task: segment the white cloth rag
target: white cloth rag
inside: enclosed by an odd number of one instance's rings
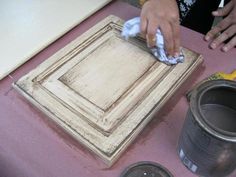
[[[168,57],[166,54],[164,47],[164,40],[163,35],[162,35],[160,30],[158,28],[156,35],[156,46],[152,48],[150,48],[151,52],[155,57],[155,58],[164,63],[168,65],[173,65],[184,62],[184,56],[182,51],[180,51],[180,55],[176,57],[170,56]],[[140,17],[136,17],[134,18],[129,20],[125,22],[122,31],[122,36],[125,37],[125,38],[127,41],[129,37],[134,37],[138,34],[140,33]]]

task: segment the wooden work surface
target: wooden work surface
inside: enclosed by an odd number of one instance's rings
[[[219,50],[213,51],[207,48],[207,44],[202,40],[203,36],[185,28],[181,28],[182,45],[202,54],[205,60],[204,67],[195,72],[193,77],[187,80],[183,86],[176,93],[163,109],[159,112],[131,146],[127,150],[117,162],[110,168],[106,168],[102,162],[81,146],[74,147],[75,142],[56,128],[51,126],[44,118],[45,116],[38,111],[20,96],[11,86],[11,84],[27,73],[64,46],[102,19],[111,14],[117,15],[121,18],[126,19],[139,15],[139,10],[127,4],[118,2],[114,2],[87,20],[33,58],[9,76],[0,82],[0,111],[1,115],[0,134],[0,175],[6,177],[23,177],[27,176],[34,177],[62,177],[66,176],[77,177],[97,176],[102,177],[118,177],[123,170],[130,164],[140,161],[152,161],[160,163],[171,171],[175,177],[195,177],[182,164],[177,155],[176,147],[178,139],[188,106],[185,96],[186,91],[192,87],[195,82],[199,81],[213,73],[219,71],[229,72],[236,68],[236,63],[235,59],[236,53],[236,49],[224,54]],[[235,172],[231,177],[236,176]]]

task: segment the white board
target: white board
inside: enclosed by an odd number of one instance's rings
[[[34,55],[61,36],[78,24],[93,13],[112,0],[94,0],[90,1],[80,0],[20,0],[22,1],[14,0],[0,0],[0,23],[1,21],[0,33],[0,80],[12,71],[28,60]]]

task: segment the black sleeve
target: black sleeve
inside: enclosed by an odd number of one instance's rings
[[[201,33],[206,34],[211,28],[214,18],[211,13],[213,11],[217,9],[219,5],[220,1],[221,0],[197,0],[191,8],[185,18],[182,19],[181,24],[182,25],[189,28]],[[186,0],[182,0],[184,1]]]

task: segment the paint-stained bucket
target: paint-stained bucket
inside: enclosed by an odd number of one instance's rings
[[[216,80],[205,82],[192,91],[190,99],[190,105],[179,140],[178,149],[179,156],[183,164],[192,172],[205,177],[223,177],[233,172],[236,167],[236,81]]]

